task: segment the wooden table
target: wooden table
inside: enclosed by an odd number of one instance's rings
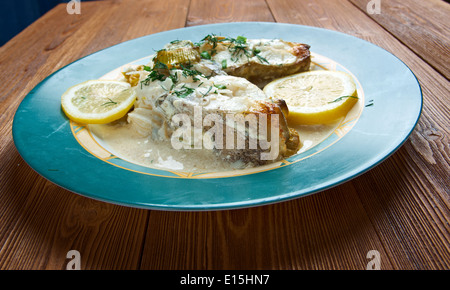
[[[370,14],[365,0],[189,0],[124,0],[81,2],[81,14],[68,15],[65,4],[60,4],[0,48],[0,77],[1,81],[0,112],[0,269],[65,269],[70,261],[66,256],[71,249],[80,252],[81,269],[264,269],[365,269],[371,260],[366,253],[375,249],[380,255],[381,269],[450,269],[449,198],[449,104],[450,48],[449,33],[450,5],[440,0],[381,0],[381,14]],[[377,167],[357,178],[340,186],[306,197],[280,203],[247,209],[207,212],[172,212],[135,209],[96,201],[67,191],[41,177],[26,164],[14,146],[11,132],[13,116],[21,101],[31,89],[51,73],[86,55],[130,39],[171,29],[211,23],[238,21],[258,21],[292,23],[320,27],[343,32],[369,41],[393,53],[408,65],[417,76],[423,89],[424,107],[419,123],[406,143],[393,155]]]

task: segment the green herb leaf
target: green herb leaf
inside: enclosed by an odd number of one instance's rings
[[[108,99],[109,101],[101,105],[102,106],[114,105],[118,104],[118,103],[114,101],[109,98]]]
[[[212,87],[211,85],[208,90],[205,94],[202,94],[204,98],[210,91],[211,91]]]
[[[264,63],[270,64],[268,60],[267,59],[263,57],[258,54],[256,54],[256,56],[261,63],[266,62]]]
[[[253,55],[256,56],[261,63],[265,62],[265,63],[269,64],[269,61],[265,58],[259,55],[259,53],[262,51],[257,48],[256,47],[253,51]]]
[[[170,74],[169,77],[172,81],[171,91],[173,89],[178,81],[178,74],[176,71],[175,74],[171,75],[173,74]]]
[[[158,61],[154,64],[154,68],[152,69],[168,69],[168,66],[165,64],[159,61]]]
[[[201,42],[206,42],[206,41],[212,44],[214,50],[215,47],[216,49],[217,43],[224,41],[222,40],[226,40],[224,38],[220,38],[220,39],[214,34],[210,34],[203,38],[199,44],[200,46],[201,44]]]
[[[340,97],[334,100],[335,101],[327,102],[329,103],[333,103],[343,100],[345,98],[352,98],[359,99],[358,97],[352,96],[343,96],[341,97]]]
[[[204,51],[200,54],[203,59],[207,59],[209,60],[211,59],[211,55],[208,51]]]
[[[194,82],[201,80],[195,76],[202,76],[204,75],[200,72],[196,70],[191,69],[192,65],[187,65],[185,66],[181,64],[182,65],[180,65],[183,71],[182,74],[186,77],[190,76],[193,78]]]
[[[245,44],[247,42],[247,38],[243,36],[239,36],[236,38],[236,42],[241,44]]]
[[[213,86],[219,89],[224,89],[228,88],[224,85],[215,85]]]
[[[184,84],[180,91],[174,91],[174,93],[177,97],[181,98],[185,98],[194,92],[194,89],[187,87],[185,87]]]

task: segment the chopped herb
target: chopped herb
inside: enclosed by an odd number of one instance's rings
[[[238,36],[236,39],[236,42],[239,43],[245,44],[247,40],[247,38],[242,36]]]
[[[159,71],[154,70],[153,69],[149,75],[148,75],[146,79],[141,82],[141,86],[142,84],[147,85],[149,85],[149,83],[154,81],[159,80],[161,81],[165,79],[166,76],[164,74],[157,72]]]
[[[172,81],[172,83],[171,90],[172,90],[178,81],[178,74],[176,71],[175,74],[171,75],[173,74],[170,74],[169,77]]]
[[[211,35],[208,35],[201,40],[201,42],[206,42],[206,41],[212,44],[213,49],[217,47],[217,43],[224,41],[226,39],[223,37],[217,37],[217,36],[213,34],[209,34]],[[200,44],[201,46],[201,43]]]
[[[144,65],[143,64],[143,69],[146,71],[151,71],[152,70],[151,67]]]
[[[185,98],[194,92],[194,89],[187,87],[184,84],[181,89],[181,90],[172,92],[178,97],[181,98]]]
[[[168,66],[165,64],[159,61],[157,61],[154,65],[153,71],[155,69],[168,69]]]
[[[265,63],[269,64],[269,61],[265,58],[261,56],[257,53],[256,54],[254,50],[254,55],[258,58],[261,63],[265,62]]]
[[[254,48],[253,53],[253,55],[257,57],[261,63],[265,62],[265,63],[269,64],[268,60],[265,58],[259,55],[259,53],[262,51],[257,48]]]
[[[358,97],[352,96],[343,96],[338,98],[333,101],[327,103],[332,103],[340,101],[344,99],[345,98],[353,98],[358,99]]]
[[[203,98],[204,97],[211,91],[212,87],[211,85],[208,90],[205,94],[202,94]]]
[[[225,89],[228,88],[224,85],[214,85],[216,88],[221,89]]]
[[[158,50],[152,49],[157,53],[162,51],[166,51],[168,49],[162,49]],[[157,57],[156,55],[153,59],[155,60]]]
[[[246,38],[242,36],[238,36],[236,39],[232,38],[227,38],[227,40],[231,42],[232,45],[229,46],[229,51],[231,52],[232,60],[236,63],[238,59],[241,54],[244,54],[248,59],[251,55],[248,50],[247,43],[247,38]]]
[[[222,67],[222,69],[226,69],[227,67],[227,60],[225,59],[223,59],[221,63]]]
[[[211,59],[211,55],[208,51],[204,51],[200,54],[203,59],[207,59],[209,60]]]
[[[166,89],[162,84],[160,84],[161,88],[165,91],[169,92],[171,90]],[[172,87],[173,87],[173,86],[172,85]],[[172,89],[172,88],[171,87],[171,89]]]
[[[169,43],[171,44],[175,44],[181,42],[181,40],[174,40]]]
[[[181,64],[181,69],[182,67],[183,73],[182,71],[183,76],[187,77],[191,76],[193,78],[194,82],[197,81],[201,80],[195,76],[203,76],[203,74],[197,70],[191,69],[192,65],[189,65],[185,66]]]
[[[101,106],[114,105],[118,104],[118,103],[114,101],[109,98],[108,99],[109,101],[101,105]]]

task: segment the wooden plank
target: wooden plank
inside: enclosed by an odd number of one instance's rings
[[[269,1],[270,10],[263,1],[208,1],[192,0],[187,22],[188,1],[133,1],[82,2],[82,15],[66,15],[64,3],[53,10],[0,49],[0,69],[11,73],[1,74],[0,117],[0,269],[63,269],[67,262],[65,255],[71,249],[80,250],[82,269],[365,269],[367,262],[366,253],[371,250],[379,250],[383,269],[448,269],[450,264],[448,193],[449,152],[448,143],[448,82],[428,65],[363,13],[347,1]],[[11,135],[12,117],[19,103],[29,90],[51,72],[84,55],[120,42],[147,34],[179,27],[225,21],[272,21],[274,17],[278,21],[318,26],[342,31],[367,39],[395,53],[413,69],[423,86],[425,99],[423,116],[412,136],[400,150],[380,166],[349,183],[305,198],[263,207],[230,211],[197,213],[144,211],[97,202],[68,192],[40,177],[25,164],[14,147]]]
[[[369,217],[383,243],[394,268],[399,269],[436,269],[449,267],[449,201],[448,197],[449,147],[448,139],[450,124],[447,115],[449,110],[448,99],[449,93],[447,80],[376,23],[372,21],[361,11],[355,11],[352,4],[346,1],[333,2],[324,0],[294,1],[285,0],[279,1],[267,0],[276,21],[316,26],[341,31],[370,41],[392,52],[405,62],[413,71],[421,83],[424,95],[424,106],[423,113],[418,125],[406,144],[394,155],[378,167],[352,182],[355,187]],[[430,258],[423,253],[434,253]],[[298,13],[298,11],[306,11],[309,13]]]
[[[142,257],[141,269],[365,269],[368,262],[366,255],[369,250],[377,249],[383,258],[382,267],[387,270],[393,268],[372,225],[367,216],[356,192],[350,183],[313,196],[273,205],[247,209],[201,213],[189,212],[152,212],[149,218],[148,229]],[[209,2],[193,0],[189,10],[188,25],[195,25],[216,22],[252,21],[257,20],[261,21],[274,20],[269,16],[270,10],[259,1],[207,1]]]
[[[186,26],[191,26],[215,23],[250,21],[263,21],[272,22],[274,21],[273,17],[264,0],[241,1],[241,0],[214,1],[206,0],[191,0]]]
[[[380,2],[380,13],[375,13],[369,14],[367,8],[368,0],[349,0],[355,5],[387,30],[443,75],[449,80],[450,74],[450,37],[449,33],[450,29],[450,4],[440,0],[429,0],[425,1],[415,0],[392,0]]]
[[[108,1],[82,2],[82,15],[67,15],[65,4],[59,5],[30,26],[0,49],[0,67],[2,72],[0,79],[3,83],[0,99],[0,188],[0,269],[64,269],[68,261],[65,256],[69,250],[78,250],[81,255],[81,269],[138,269],[149,211],[129,208],[100,202],[71,193],[55,185],[38,175],[22,160],[14,146],[11,134],[11,126],[14,113],[21,100],[34,86],[51,73],[69,63],[87,54],[120,42],[164,30],[179,28],[185,24],[188,3],[176,0],[162,1],[149,0],[141,1]],[[178,6],[177,13],[167,15],[162,12],[173,6]]]
[[[368,252],[375,249],[379,251],[381,256],[381,266],[384,270],[392,268],[381,243],[378,239],[369,219],[365,218],[365,211],[358,199],[355,199],[356,193],[351,184],[349,183],[334,189],[299,199],[272,205],[246,209],[199,213],[191,212],[151,212],[141,269],[155,270],[159,269],[172,270],[208,269],[215,270],[262,270],[279,269],[283,270],[312,269],[365,269],[369,261],[366,257]]]

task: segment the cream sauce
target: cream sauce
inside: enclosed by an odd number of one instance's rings
[[[159,142],[146,137],[144,138],[135,133],[135,131],[129,128],[129,124],[121,123],[112,123],[114,124],[96,125],[88,125],[91,131],[101,145],[116,156],[132,163],[138,164],[142,166],[165,170],[183,172],[217,172],[230,171],[239,169],[239,165],[230,163],[223,160],[209,149],[187,149],[177,150],[173,148],[170,142]],[[330,125],[301,126],[294,128],[298,131],[302,145],[298,153],[301,153],[309,150],[323,141],[331,135],[336,128],[338,123]]]

